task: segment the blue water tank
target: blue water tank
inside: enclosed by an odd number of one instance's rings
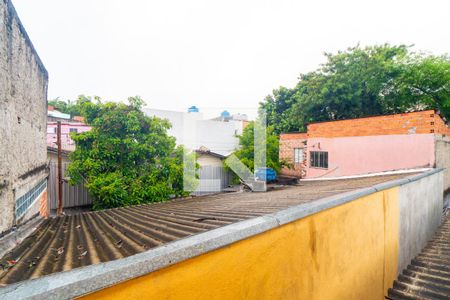
[[[276,171],[274,169],[266,167],[263,167],[256,170],[255,171],[255,179],[264,181],[269,182],[271,182],[276,181],[277,177]]]
[[[195,112],[199,112],[199,110],[196,106],[192,106],[188,108],[188,112],[191,113]]]
[[[221,113],[221,117],[226,118],[228,118],[232,115],[226,110]]]

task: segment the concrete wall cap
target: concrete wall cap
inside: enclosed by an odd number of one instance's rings
[[[378,184],[372,187],[378,191],[380,191],[385,190],[396,186],[400,186],[411,183],[411,182],[419,180],[437,173],[443,172],[443,169],[442,169],[436,168],[438,169],[431,169],[422,173],[413,175],[399,179],[394,180]]]
[[[268,215],[277,219],[280,226],[300,219],[319,212],[341,205],[359,198],[368,195],[375,193],[377,191],[373,188],[369,187],[370,188],[364,188],[347,192],[315,200],[314,201],[302,204]]]
[[[424,172],[420,174],[409,176],[405,178],[409,180],[409,182],[411,182],[416,181],[426,177],[430,176],[434,174],[443,172],[445,170],[441,168],[436,168],[428,171]]]

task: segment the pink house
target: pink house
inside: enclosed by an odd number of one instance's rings
[[[431,110],[424,111],[407,113],[308,124],[306,133],[285,133],[280,135],[280,159],[289,161],[294,167],[283,169],[282,174],[308,179],[360,175],[380,172],[420,168],[445,168],[444,179],[446,188],[450,188],[450,129],[438,112]]]
[[[65,150],[75,150],[75,143],[70,137],[70,132],[75,132],[80,133],[88,131],[92,128],[84,123],[74,122],[65,122],[61,124],[61,134],[62,148]],[[55,148],[58,146],[56,144],[57,140],[57,122],[47,122],[47,146]]]
[[[412,135],[389,135],[333,138],[312,138],[308,140],[309,151],[306,152],[308,162],[313,162],[308,164],[306,172],[307,178],[326,177],[336,177],[356,175],[414,168],[427,168],[434,167],[436,162],[435,151],[435,138],[434,134],[416,134]],[[315,161],[313,155],[318,155],[315,153],[327,153],[327,157],[328,163],[324,165],[319,161],[314,165]]]

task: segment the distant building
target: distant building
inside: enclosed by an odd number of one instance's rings
[[[40,213],[45,216],[48,212],[47,207],[47,172],[46,119],[48,74],[33,46],[10,0],[0,1],[0,124],[0,201],[1,205],[0,214],[0,235],[10,230],[13,226],[18,225],[30,219]]]
[[[55,109],[56,108],[48,104],[47,111],[47,146],[53,148],[57,148],[57,121],[61,122],[61,142],[63,150],[71,151],[75,150],[75,142],[71,139],[70,134],[71,132],[80,133],[85,132],[91,130],[91,127],[85,124],[84,123],[84,117],[78,116],[71,117],[71,115],[63,113]]]
[[[284,175],[292,176],[300,178],[305,178],[306,176],[307,161],[306,157],[307,141],[307,133],[295,132],[290,133],[281,133],[280,138],[279,159],[287,162],[291,164],[290,168],[284,168],[281,173]]]
[[[241,121],[248,122],[248,116],[245,114],[239,114],[241,113],[231,115],[227,110],[224,110],[220,115],[219,117],[213,118],[210,120],[217,121],[226,121],[224,122],[231,121]]]
[[[212,152],[204,147],[200,147],[200,149],[196,150],[197,159],[197,163],[201,166],[198,174],[200,179],[199,184],[195,192],[197,194],[206,194],[221,191],[231,185],[233,177],[232,173],[224,168],[224,160],[228,157]]]
[[[226,170],[223,166],[223,160],[237,149],[239,145],[239,140],[237,136],[242,134],[243,130],[248,124],[248,119],[246,115],[232,115],[225,110],[219,117],[211,119],[204,119],[202,114],[196,106],[188,108],[188,112],[184,112],[150,109],[147,108],[142,110],[149,116],[155,116],[163,119],[167,119],[173,126],[168,133],[175,137],[178,145],[183,145],[187,148],[197,153],[197,162],[200,166],[199,175],[200,182],[195,193],[198,194],[217,192],[221,191],[231,183],[232,175],[230,171]]]
[[[47,115],[48,121],[67,121],[71,120],[71,118],[70,114],[66,114],[59,111],[54,108],[53,106],[49,105],[48,106],[47,111]]]
[[[436,112],[432,110],[425,111],[343,120],[308,124],[306,133],[284,133],[280,135],[280,158],[288,161],[294,165],[292,169],[283,169],[283,174],[304,178],[321,178],[357,175],[405,169],[438,167],[446,169],[444,178],[446,189],[450,188],[450,130],[444,119]]]
[[[187,112],[172,111],[144,108],[143,111],[149,116],[154,116],[169,120],[172,126],[168,133],[175,137],[178,145],[183,145],[192,150],[198,150],[201,146],[206,147],[209,151],[226,156],[235,151],[239,144],[239,140],[237,136],[242,134],[243,130],[248,123],[246,116],[238,114],[239,119],[234,119],[232,115],[225,111],[219,117],[212,119],[204,119],[202,114],[197,107],[190,107]]]
[[[75,142],[71,139],[70,134],[71,132],[80,133],[85,132],[91,130],[91,127],[85,124],[80,122],[69,121],[67,122],[61,123],[61,139],[62,149],[66,150],[71,151],[75,150]],[[57,122],[47,122],[47,146],[57,148]]]

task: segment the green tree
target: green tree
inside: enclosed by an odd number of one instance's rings
[[[417,109],[437,109],[448,119],[450,119],[450,61],[449,57],[443,56],[434,56],[414,55],[407,60],[403,71],[395,83],[395,87],[398,92],[398,98],[402,97],[400,102],[404,102],[403,107]]]
[[[255,149],[254,144],[254,133],[255,123],[251,121],[244,129],[242,135],[238,136],[239,140],[239,149],[234,153],[244,165],[245,165],[252,171],[254,171],[254,153]],[[281,168],[285,163],[279,161],[279,141],[277,136],[275,135],[273,126],[268,126],[266,132],[266,166],[274,169],[278,173],[280,172]]]
[[[64,101],[59,99],[59,97],[48,101],[48,105],[54,106],[56,110],[60,111],[64,113],[67,113],[68,102]]]
[[[276,128],[278,133],[286,131],[290,131],[291,128],[296,127],[300,127],[301,124],[298,119],[292,116],[292,110],[289,109],[294,105],[296,100],[294,96],[295,92],[293,89],[289,89],[284,87],[280,87],[279,89],[274,89],[272,95],[267,96],[264,101],[263,106],[266,110],[267,114],[266,116],[269,124],[277,124]]]
[[[63,113],[69,114],[72,116],[70,117],[79,116],[82,114],[82,110],[83,104],[88,102],[92,102],[92,101],[91,97],[88,97],[83,95],[79,95],[75,101],[68,100],[66,101],[61,100],[58,98],[48,101],[48,105],[52,105],[53,106],[59,111]],[[97,102],[100,101],[100,98],[96,96],[94,98]]]
[[[72,184],[84,182],[90,193],[94,198],[94,209],[99,209],[132,205],[151,202],[163,201],[171,197],[187,195],[183,190],[183,149],[175,145],[175,139],[166,133],[170,126],[169,121],[147,116],[141,111],[142,100],[138,97],[133,97],[128,100],[129,105],[122,103],[84,101],[81,105],[82,114],[85,118],[87,123],[92,126],[92,130],[84,133],[75,134],[71,136],[76,143],[76,150],[70,155],[71,163],[68,170]]]
[[[362,48],[358,46],[333,54],[325,54],[327,61],[316,70],[306,74],[301,74],[297,85],[291,89],[282,87],[275,91],[260,104],[260,108],[265,109],[268,117],[268,122],[275,127],[275,132],[305,130],[306,124],[310,122],[335,120],[426,109],[439,109],[448,119],[450,115],[450,59],[446,56],[435,56],[411,52],[410,47],[404,45],[396,46],[386,45],[374,46]]]

